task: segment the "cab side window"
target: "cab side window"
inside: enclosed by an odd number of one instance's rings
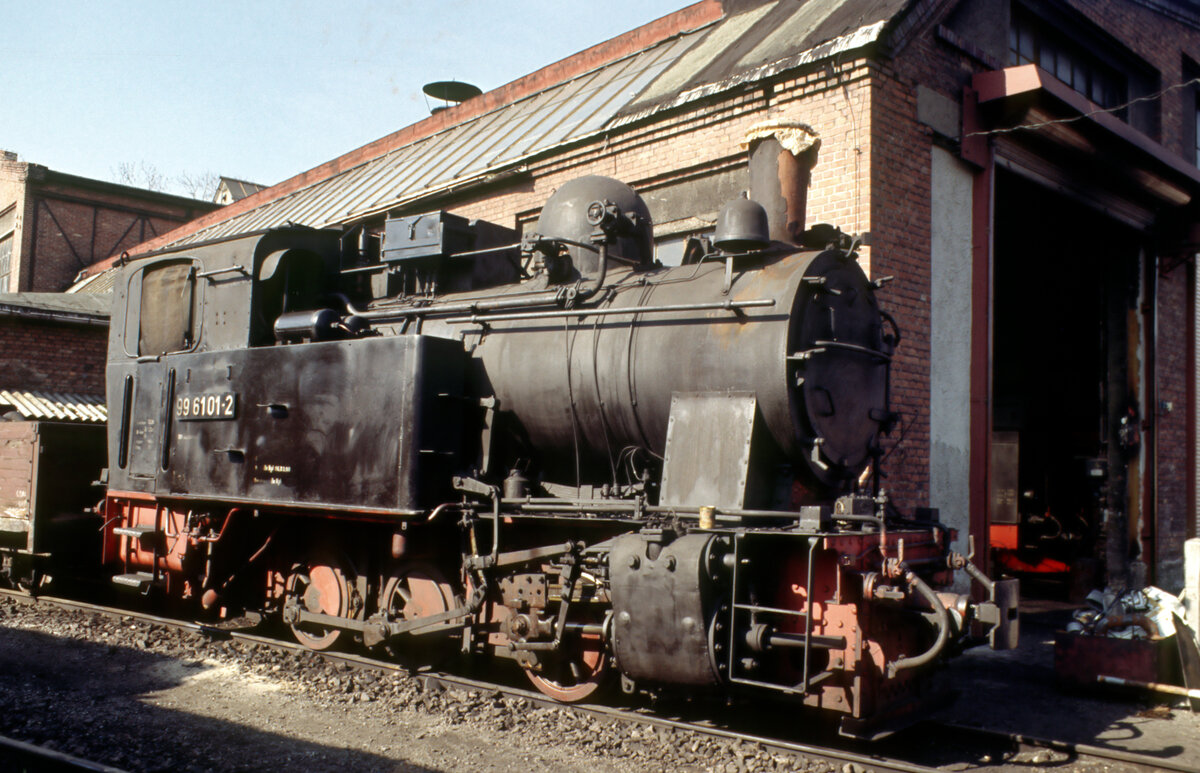
[[[141,279],[137,354],[142,356],[190,350],[195,344],[199,325],[197,268],[193,260],[167,262],[143,269]]]

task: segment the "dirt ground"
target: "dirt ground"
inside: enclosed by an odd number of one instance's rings
[[[1192,713],[1183,701],[1168,697],[1163,699],[1105,688],[1083,691],[1062,688],[1056,677],[1054,663],[1054,637],[1069,620],[1070,605],[1047,603],[1021,609],[1021,644],[1017,650],[996,652],[983,648],[972,650],[950,663],[947,676],[961,692],[957,701],[937,717],[968,726],[983,727],[1040,738],[1049,738],[1136,754],[1152,764],[1157,759],[1200,772],[1200,713]]]

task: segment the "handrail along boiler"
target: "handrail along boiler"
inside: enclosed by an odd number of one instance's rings
[[[254,610],[287,623],[301,642],[317,650],[357,640],[418,664],[451,647],[514,660],[543,692],[565,701],[585,699],[610,675],[628,692],[682,689],[776,693],[842,715],[845,732],[861,732],[911,710],[927,692],[926,666],[982,635],[1003,648],[1016,642],[1015,586],[990,581],[948,546],[953,535],[935,519],[902,519],[878,488],[879,437],[896,421],[888,406],[888,372],[899,333],[880,307],[848,237],[827,226],[805,232],[811,249],[768,239],[763,208],[743,198],[722,210],[714,242],[693,238],[679,267],[654,262],[650,211],[633,189],[605,177],[583,177],[561,186],[547,201],[534,231],[525,233],[443,212],[389,217],[382,234],[287,227],[164,251],[126,265],[117,281],[108,361],[109,461],[104,560],[118,584],[192,603],[214,616]],[[940,592],[958,568],[972,574],[982,600]]]

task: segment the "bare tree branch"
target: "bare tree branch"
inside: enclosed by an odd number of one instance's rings
[[[143,188],[154,191],[165,191],[166,185],[166,178],[154,165],[142,160],[136,164],[128,161],[120,162],[112,171],[117,182],[126,185]]]
[[[183,194],[195,199],[211,201],[215,195],[220,182],[219,176],[210,170],[198,173],[188,172],[180,173],[174,180],[176,186]]]

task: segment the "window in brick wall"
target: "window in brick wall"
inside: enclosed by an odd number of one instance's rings
[[[1022,0],[1013,3],[1009,34],[1009,65],[1035,64],[1099,106],[1112,109],[1113,114],[1154,138],[1158,136],[1160,120],[1157,104],[1120,107],[1132,99],[1155,92],[1160,79],[1157,72],[1107,33],[1053,0]]]
[[[11,272],[11,261],[13,237],[11,232],[8,234],[0,237],[0,292],[9,292],[9,279]]]
[[[1125,101],[1122,97],[1127,89],[1124,76],[1103,63],[1060,31],[1050,27],[1031,15],[1014,13],[1010,29],[1009,56],[1011,65],[1036,64],[1100,106],[1113,107]]]
[[[13,245],[15,222],[15,204],[0,213],[0,292],[8,292],[11,272],[12,249]]]

